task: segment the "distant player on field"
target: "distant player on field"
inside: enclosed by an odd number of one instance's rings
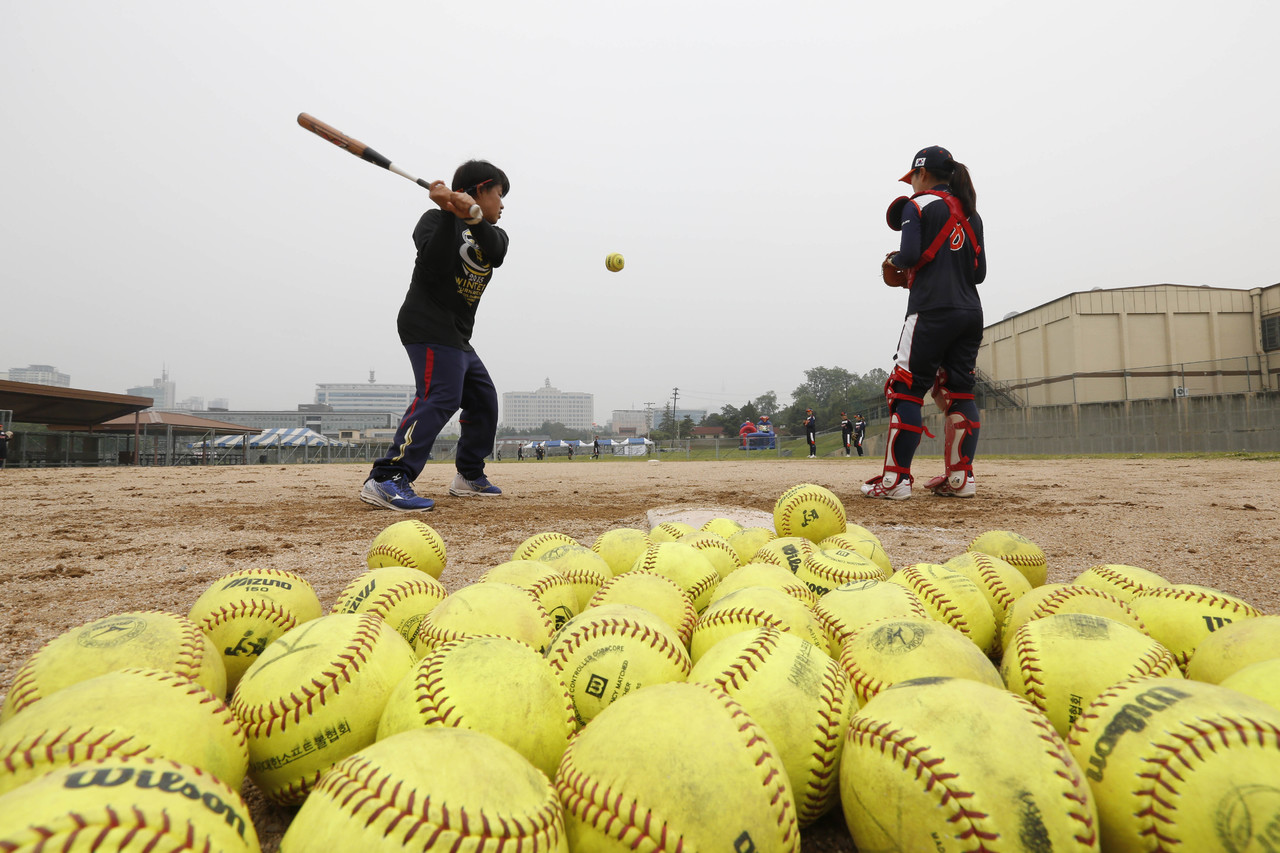
[[[470,160],[457,168],[450,187],[440,180],[430,184],[430,198],[440,208],[424,212],[413,233],[417,256],[409,289],[397,318],[397,329],[414,371],[416,393],[401,422],[387,454],[375,462],[359,495],[363,502],[401,511],[430,510],[435,502],[417,495],[412,484],[424,467],[436,436],[456,411],[461,410],[461,432],[456,453],[456,473],[448,492],[456,496],[497,496],[502,492],[485,478],[485,457],[493,448],[498,420],[498,398],[488,371],[470,343],[478,303],[490,281],[494,270],[504,262],[508,246],[508,235],[497,226],[510,185],[505,172],[485,160]],[[479,206],[479,215],[472,218],[473,206]]]
[[[806,418],[804,423],[806,436],[809,448],[808,458],[816,458],[816,418],[811,408],[806,409]]]
[[[849,418],[846,412],[841,412],[841,428],[843,445],[847,457],[851,456],[851,447],[854,430],[853,422]]]

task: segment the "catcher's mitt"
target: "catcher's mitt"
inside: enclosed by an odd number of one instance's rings
[[[908,270],[897,267],[890,261],[897,252],[888,252],[882,264],[882,277],[886,285],[893,287],[899,287],[908,288]]]
[[[903,212],[910,199],[906,196],[900,196],[893,201],[886,210],[886,220],[889,227],[895,231],[902,231],[902,226],[901,222]]]

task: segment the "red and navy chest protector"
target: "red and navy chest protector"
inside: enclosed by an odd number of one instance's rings
[[[912,196],[902,210],[900,251],[893,259],[894,265],[909,270],[910,293],[906,315],[936,309],[982,309],[976,287],[985,279],[986,267],[981,216],[975,212],[966,218],[959,200],[940,185]]]

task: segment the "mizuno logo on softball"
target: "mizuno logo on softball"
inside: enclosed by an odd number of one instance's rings
[[[274,587],[285,590],[291,590],[293,586],[291,582],[279,579],[263,578],[254,578],[250,577],[233,579],[225,584],[222,589],[230,589],[240,587]]]

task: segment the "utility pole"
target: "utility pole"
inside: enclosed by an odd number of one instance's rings
[[[675,439],[679,440],[679,422],[677,418],[678,391],[680,390],[676,386],[673,390],[672,417],[675,434]]]

